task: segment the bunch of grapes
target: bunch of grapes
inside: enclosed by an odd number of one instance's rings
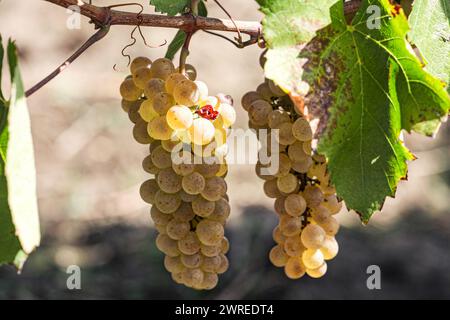
[[[327,260],[333,259],[338,254],[338,244],[335,237],[339,229],[339,223],[333,215],[340,211],[342,204],[336,196],[335,189],[330,183],[326,159],[323,155],[313,152],[312,148],[313,132],[309,122],[292,102],[288,95],[271,81],[267,80],[258,86],[256,91],[246,93],[242,99],[242,106],[249,114],[249,127],[257,130],[258,137],[259,129],[267,129],[269,141],[260,140],[261,145],[271,161],[278,155],[278,166],[271,172],[267,173],[270,163],[264,163],[260,160],[256,166],[256,172],[259,177],[264,180],[264,191],[267,196],[276,200],[274,206],[280,222],[273,231],[273,238],[276,244],[269,253],[269,260],[277,267],[284,267],[285,274],[292,279],[300,279],[305,273],[314,278],[322,277],[327,271]],[[278,130],[278,135],[270,135],[271,130]],[[274,144],[270,140],[271,136],[278,140]],[[278,145],[278,150],[273,150],[273,145]]]
[[[193,66],[186,64],[183,74],[170,60],[162,58],[152,62],[144,57],[138,57],[130,64],[131,74],[121,84],[122,107],[134,124],[133,133],[135,140],[142,144],[149,144],[150,153],[143,161],[143,170],[154,176],[142,184],[140,191],[142,199],[151,205],[151,216],[159,234],[156,239],[156,247],[165,254],[164,264],[175,282],[197,289],[212,289],[218,284],[218,274],[222,274],[228,269],[229,263],[225,255],[229,249],[229,243],[224,234],[224,227],[230,211],[227,194],[227,185],[224,179],[228,169],[225,159],[227,151],[226,139],[229,127],[237,120],[231,97],[223,95],[209,96],[207,84],[196,80],[197,73]]]

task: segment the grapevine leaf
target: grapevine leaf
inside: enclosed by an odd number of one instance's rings
[[[447,83],[447,90],[450,94],[450,86],[448,86],[450,79],[450,3],[446,0],[415,0],[412,11],[409,17],[411,29],[409,33],[409,38],[418,48],[426,63],[425,69],[438,78]]]
[[[299,75],[301,75],[302,61],[297,58],[299,49],[301,45],[311,40],[315,35],[317,30],[321,29],[326,26],[331,22],[330,15],[330,7],[339,0],[317,0],[313,1],[305,0],[257,0],[261,7],[261,11],[265,14],[263,21],[263,35],[269,49],[266,55],[267,61],[265,65],[265,71],[266,77],[272,79],[280,86],[287,91],[296,94],[303,94],[304,86]]]
[[[186,7],[190,5],[190,0],[150,0],[150,5],[156,6],[155,7],[155,11],[168,14],[174,16],[180,13],[184,13]]]
[[[331,26],[319,32],[316,38],[301,51],[300,58],[307,61],[304,65],[303,80],[310,84],[311,90],[304,99],[311,115],[320,118],[319,133],[321,137],[319,144],[319,151],[328,157],[331,178],[339,196],[345,200],[347,206],[359,213],[363,222],[368,222],[373,213],[381,209],[387,196],[394,196],[398,182],[407,176],[407,160],[413,160],[413,156],[403,145],[399,137],[402,129],[413,130],[417,124],[421,124],[421,133],[430,134],[434,128],[429,126],[430,121],[436,121],[448,113],[450,100],[441,82],[423,70],[420,62],[407,46],[406,35],[409,29],[407,19],[402,10],[392,4],[387,0],[365,0],[349,26],[346,21],[342,2],[338,2],[332,9],[332,22]],[[378,10],[380,15],[372,14]],[[374,6],[380,9],[373,11]]]
[[[33,148],[29,116],[26,102],[24,89],[18,65],[16,46],[10,40],[7,52],[11,78],[11,92],[10,101],[0,103],[0,224],[0,264],[7,263],[13,263],[20,270],[27,256],[39,245],[40,237],[36,189],[36,183]]]
[[[174,38],[169,45],[166,53],[165,57],[171,60],[173,60],[173,59],[176,54],[181,48],[186,38],[186,35],[184,31],[180,30],[176,33],[176,34]],[[207,15],[207,9],[204,3],[200,1],[199,6],[199,15],[202,16],[206,17]]]

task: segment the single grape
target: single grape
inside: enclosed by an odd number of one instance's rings
[[[222,248],[221,245],[211,246],[209,246],[202,244],[200,250],[202,254],[206,257],[213,257],[217,256],[222,252]]]
[[[214,210],[208,217],[208,219],[214,221],[218,222],[224,225],[230,214],[231,210],[230,206],[228,202],[225,198],[222,198],[216,201],[215,202]]]
[[[158,225],[162,225],[167,226],[167,225],[173,218],[174,217],[170,214],[167,214],[162,212],[158,210],[156,206],[152,206],[150,210],[151,217],[154,223]]]
[[[134,138],[138,143],[143,144],[150,144],[153,140],[149,135],[147,129],[147,124],[148,123],[141,119],[139,119],[134,126],[133,129],[132,133]]]
[[[288,259],[284,268],[285,273],[288,278],[293,279],[298,279],[304,276],[306,269],[300,257],[292,257]]]
[[[313,135],[311,127],[309,123],[306,119],[302,118],[298,118],[294,123],[292,127],[292,133],[297,140],[302,141],[309,141],[312,139]]]
[[[288,214],[285,208],[285,201],[286,197],[284,196],[280,196],[275,199],[274,205],[274,209],[277,214],[281,216],[282,215],[286,215]]]
[[[331,214],[333,215],[338,213],[342,208],[342,202],[339,202],[336,196],[337,195],[328,195],[330,196],[326,196],[322,205],[329,209]]]
[[[189,129],[189,135],[190,139],[194,144],[199,145],[205,145],[209,143],[214,139],[215,135],[215,128],[213,124],[209,120],[200,117],[194,120],[191,127]]]
[[[160,115],[153,109],[153,104],[150,100],[146,100],[141,103],[138,113],[145,122],[150,122],[154,119]]]
[[[269,255],[269,259],[274,266],[279,267],[284,267],[288,261],[289,257],[286,253],[281,245],[275,245],[270,251]]]
[[[339,223],[335,217],[331,216],[330,216],[321,221],[319,225],[321,226],[327,235],[334,236],[338,233],[339,229]]]
[[[166,80],[170,74],[174,72],[175,68],[171,60],[165,58],[161,58],[156,60],[155,60],[151,66],[151,70],[153,78],[158,78],[164,80]]]
[[[327,208],[321,205],[319,206],[311,209],[311,215],[315,222],[319,224],[319,225],[325,221],[331,214]]]
[[[201,81],[198,80],[193,82],[197,85],[198,92],[199,90],[200,98],[198,99],[202,100],[206,99],[208,97],[209,89],[208,91],[208,86],[202,81]]]
[[[327,235],[320,249],[323,255],[325,260],[330,260],[334,258],[337,254],[339,250],[339,246],[334,236],[331,236]]]
[[[284,91],[271,80],[269,80],[268,83],[269,88],[271,92],[274,96],[281,97],[285,96],[287,94]]]
[[[155,175],[161,170],[155,166],[152,161],[151,156],[152,155],[149,155],[145,157],[142,163],[142,168],[143,166],[144,171],[150,174]]]
[[[166,151],[171,153],[182,149],[182,142],[175,138],[177,137],[172,136],[170,140],[162,140],[161,143],[161,147]]]
[[[193,115],[191,111],[188,107],[176,105],[172,107],[167,111],[166,118],[168,125],[174,130],[186,130],[190,128],[193,122]]]
[[[211,257],[205,257],[203,260],[203,264],[201,265],[201,269],[206,272],[216,272],[216,271],[220,266],[222,261],[220,256],[218,255]]]
[[[140,188],[140,195],[142,199],[146,202],[150,204],[154,204],[155,202],[156,195],[159,190],[159,188],[156,180],[154,179],[149,179],[142,184]]]
[[[197,195],[193,195],[186,193],[183,189],[179,191],[178,194],[180,196],[181,200],[185,202],[190,203],[194,200],[196,199]]]
[[[249,92],[248,92],[242,97],[241,102],[241,104],[244,109],[244,110],[249,111],[249,109],[252,103],[258,100],[262,100],[263,99],[257,92],[253,91]]]
[[[177,241],[171,239],[168,235],[164,234],[159,234],[156,239],[156,245],[158,249],[159,250],[168,256],[173,257],[179,256],[180,252],[177,246]]]
[[[185,71],[184,73],[187,78],[192,81],[195,81],[197,77],[197,72],[195,68],[195,67],[190,64],[185,64]],[[174,71],[180,73],[180,69],[179,67]]]
[[[200,98],[200,92],[197,87],[196,83],[190,80],[186,79],[187,80],[182,80],[177,83],[174,88],[173,93],[175,100],[178,104],[183,105],[190,107],[195,105],[199,102]]]
[[[186,163],[182,162],[178,164],[174,163],[172,165],[173,170],[179,175],[181,176],[185,176],[189,175],[194,172],[195,165],[192,163]]]
[[[324,198],[323,194],[320,188],[316,186],[307,185],[305,189],[302,194],[306,201],[309,207],[314,208],[320,205]]]
[[[201,285],[202,288],[206,290],[210,290],[216,287],[218,283],[218,276],[216,273],[206,272],[205,271],[203,281]]]
[[[178,248],[181,253],[188,255],[192,255],[198,252],[199,252],[201,244],[195,232],[194,231],[190,231],[184,238],[178,241]]]
[[[285,123],[289,123],[291,120],[289,115],[286,111],[278,110],[274,110],[269,113],[268,118],[268,124],[270,128],[275,129],[279,128],[281,124]]]
[[[221,253],[224,254],[228,253],[229,249],[230,249],[230,245],[228,239],[225,237],[224,237],[221,242]]]
[[[288,155],[292,162],[298,162],[303,160],[309,157],[304,151],[303,148],[303,143],[299,141],[295,141],[293,144],[289,145],[288,150]]]
[[[178,273],[183,271],[184,269],[184,267],[181,261],[180,256],[175,257],[165,256],[164,261],[164,266],[166,270],[172,273]]]
[[[206,200],[201,196],[197,196],[192,202],[192,208],[195,214],[201,217],[207,217],[211,215],[214,211],[215,207],[215,202]]]
[[[210,201],[217,201],[221,199],[226,193],[227,191],[227,187],[226,183],[224,179],[220,177],[213,177],[207,179],[203,189],[201,192],[202,197]]]
[[[202,270],[198,268],[190,269],[191,268],[186,268],[182,273],[182,277],[183,281],[187,286],[195,288],[200,287],[202,283],[204,278],[204,274]]]
[[[216,221],[212,221],[208,219],[204,219],[197,224],[196,231],[197,235],[201,243],[210,246],[219,245],[224,235],[224,229],[222,225]],[[194,211],[195,213],[195,208]]]
[[[324,262],[324,258],[322,252],[319,250],[312,249],[309,249],[305,250],[302,256],[302,260],[307,269],[315,269],[321,266]]]
[[[277,180],[268,180],[264,182],[263,189],[266,196],[270,198],[278,198],[282,196],[279,189],[278,188]]]
[[[182,80],[188,79],[185,76],[179,73],[171,73],[167,78],[165,82],[165,88],[167,93],[173,94],[174,87]]]
[[[287,237],[283,235],[281,231],[279,226],[277,226],[273,229],[272,236],[273,240],[278,244],[280,244],[284,245],[285,241],[286,241]]]
[[[275,174],[276,177],[281,177],[286,175],[290,172],[291,168],[291,161],[287,155],[283,153],[280,153],[279,155],[278,162],[278,166],[277,171]]]
[[[219,114],[225,128],[227,128],[231,126],[235,123],[236,119],[236,112],[234,108],[230,105],[225,103],[221,103],[218,109]]]
[[[306,269],[306,272],[310,277],[315,278],[319,278],[325,275],[327,270],[327,264],[325,261],[321,266],[315,269]]]
[[[280,191],[287,194],[294,192],[299,185],[299,183],[298,178],[294,175],[290,173],[286,175],[281,177],[277,177],[277,186]]]
[[[136,86],[141,89],[144,89],[148,81],[150,81],[152,78],[152,74],[150,68],[144,67],[143,67],[136,69],[134,74],[133,72],[133,80]]]
[[[278,136],[276,136],[278,142],[283,145],[289,145],[293,144],[296,140],[292,133],[292,123],[288,122],[284,122],[279,126],[278,131]]]
[[[206,178],[210,178],[216,176],[220,169],[220,161],[217,160],[219,159],[202,159],[204,163],[196,164],[195,167],[195,171],[199,173],[205,177]]]
[[[302,227],[302,221],[300,217],[294,217],[287,215],[284,219],[280,219],[280,229],[283,234],[284,235],[289,237],[297,235],[299,235],[301,231]]]
[[[151,159],[153,163],[157,168],[162,169],[170,168],[172,165],[171,154],[163,149],[160,145],[155,148],[155,149],[151,151]]]
[[[303,230],[301,234],[301,239],[304,246],[309,249],[319,249],[322,245],[325,240],[326,233],[325,232],[323,228],[317,225],[313,224],[308,224]]]
[[[132,79],[126,79],[121,83],[120,88],[120,93],[123,99],[129,101],[134,101],[138,100],[141,96],[143,92],[142,89],[141,89],[137,87]]]
[[[190,255],[186,255],[182,254],[180,257],[180,259],[183,265],[187,268],[200,268],[203,264],[204,260],[203,256],[199,253],[195,253],[197,254]]]
[[[154,204],[161,212],[166,213],[172,213],[176,211],[179,207],[181,204],[181,200],[177,194],[170,194],[166,193],[161,190],[160,190],[155,194]]]
[[[176,193],[181,190],[182,186],[181,179],[181,177],[174,172],[172,168],[168,168],[161,170],[157,176],[157,179],[158,185],[162,191],[173,194]]]
[[[164,81],[160,79],[153,78],[146,83],[144,89],[144,94],[149,100],[153,101],[156,95],[162,92],[164,92],[165,88],[164,85],[165,87]]]
[[[297,234],[296,236],[288,237],[284,242],[283,246],[285,251],[289,256],[294,257],[301,257],[301,256],[306,249],[302,243],[301,239]]]
[[[229,266],[229,261],[227,257],[223,254],[221,254],[219,255],[221,259],[221,263],[217,270],[215,271],[219,274],[222,274],[228,270]]]
[[[134,58],[130,65],[130,68],[131,74],[134,74],[138,68],[145,67],[150,68],[152,61],[149,59],[145,57],[138,57]]]
[[[248,110],[250,119],[250,121],[257,125],[261,126],[265,126],[267,124],[269,115],[272,111],[273,110],[271,104],[264,100],[257,100],[253,102],[252,102]]]
[[[165,92],[159,92],[154,95],[154,96],[152,100],[152,104],[154,111],[160,115],[165,116],[168,111],[175,103],[175,101],[172,95]]]
[[[264,82],[257,87],[256,92],[262,96],[264,100],[270,102],[272,98],[274,95],[271,91],[269,85],[265,82]]]
[[[196,195],[201,193],[204,190],[206,182],[204,178],[200,173],[196,172],[192,172],[182,178],[182,187],[185,192],[192,195]]]
[[[306,202],[304,198],[301,195],[297,194],[291,194],[286,197],[286,198],[284,202],[284,207],[287,213],[292,216],[294,217],[298,217],[302,215],[305,212],[306,208]]]
[[[158,117],[152,120],[148,125],[148,133],[153,139],[162,140],[166,140],[171,139],[173,132],[173,131],[168,124],[165,116],[158,116]]]
[[[306,173],[309,169],[313,163],[313,161],[311,157],[308,156],[302,160],[298,161],[292,162],[292,169],[297,172],[300,173]]]

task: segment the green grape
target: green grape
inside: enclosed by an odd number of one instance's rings
[[[202,283],[204,278],[204,274],[202,270],[198,268],[189,269],[191,268],[186,268],[182,273],[182,277],[184,284],[190,287],[197,288],[195,287],[200,287]]]
[[[296,235],[296,236],[289,237],[288,236],[284,242],[283,247],[285,251],[289,256],[294,257],[301,257],[302,254],[306,249],[302,243],[300,236]]]
[[[299,235],[301,231],[302,227],[302,221],[300,217],[294,217],[287,215],[284,219],[280,219],[280,229],[283,234],[284,235],[289,237],[297,235]]]
[[[236,112],[234,108],[230,105],[225,103],[221,103],[218,109],[221,121],[223,122],[223,127],[228,128],[232,126],[235,123],[236,119]]]
[[[295,141],[293,144],[289,145],[288,150],[288,155],[292,162],[298,162],[310,157],[304,152],[303,147],[303,143],[299,141]],[[311,161],[312,163],[312,158]]]
[[[207,200],[212,201],[217,201],[221,199],[226,193],[227,191],[227,187],[226,183],[224,179],[220,177],[207,178],[203,189],[200,194]]]
[[[285,240],[286,242],[287,237],[283,235],[281,231],[279,226],[277,226],[273,229],[272,236],[273,240],[278,244],[280,244],[284,245]]]
[[[154,223],[163,226],[161,225],[167,226],[167,225],[173,218],[174,217],[170,214],[167,214],[162,212],[158,210],[156,206],[152,206],[150,211],[151,217]]]
[[[169,77],[168,76],[174,72],[175,68],[171,60],[164,58],[160,58],[156,60],[155,60],[151,66],[151,72],[153,77],[165,80]]]
[[[162,116],[159,116],[151,121],[148,125],[148,133],[153,139],[162,140],[167,140],[171,139],[173,132],[173,131],[169,126],[166,120],[166,117]]]
[[[153,108],[158,114],[163,116],[166,115],[167,111],[175,104],[175,101],[172,95],[164,92],[159,92],[154,95],[152,102]]]
[[[322,221],[321,220],[320,225],[323,229],[327,235],[334,236],[338,233],[339,229],[339,223],[335,217],[331,216],[329,216]]]
[[[248,110],[249,114],[250,121],[255,124],[259,126],[263,126],[267,125],[268,121],[268,117],[269,115],[272,111],[273,110],[271,104],[264,100],[257,100],[253,102],[252,102]]]
[[[221,241],[224,236],[224,229],[222,225],[216,221],[212,221],[208,219],[204,219],[197,224],[196,231],[197,235],[201,243],[209,246],[220,245]],[[195,213],[195,208],[194,211]]]
[[[199,253],[195,253],[197,254],[190,255],[186,255],[182,254],[180,259],[183,265],[187,268],[199,268],[203,265],[204,261],[204,260],[203,256]]]
[[[138,68],[145,67],[150,68],[152,61],[149,59],[145,57],[138,57],[134,58],[130,65],[130,68],[131,74],[134,74]]]
[[[281,124],[285,123],[289,123],[291,120],[289,115],[286,111],[278,110],[274,110],[269,113],[268,118],[268,124],[270,128],[275,129],[279,128]]]
[[[144,94],[149,100],[153,101],[157,94],[164,92],[165,88],[165,85],[163,80],[153,78],[146,83],[144,89]]]
[[[120,88],[120,93],[123,99],[129,101],[134,101],[138,100],[141,96],[143,92],[142,89],[141,89],[137,87],[132,79],[126,79],[121,83]]]
[[[183,276],[182,271],[181,272],[171,273],[172,279],[175,283],[180,284],[184,284],[183,280]],[[185,269],[183,266],[183,270]]]
[[[172,273],[178,273],[183,271],[185,267],[183,265],[181,261],[180,256],[175,257],[165,256],[164,261],[164,266],[166,270]]]
[[[195,213],[194,213],[190,204],[191,203],[186,202],[182,199],[183,201],[178,209],[172,214],[174,218],[180,221],[189,222],[195,217]]]
[[[194,144],[202,146],[207,144],[211,142],[215,137],[215,128],[211,121],[201,117],[195,119],[192,124],[189,128],[188,132],[189,134],[189,138]]]
[[[241,102],[241,104],[244,109],[244,110],[249,111],[249,109],[252,103],[258,100],[262,100],[263,99],[257,92],[253,91],[249,92],[248,92],[242,97]]]
[[[220,223],[224,225],[230,214],[231,209],[229,204],[227,200],[224,198],[218,199],[220,200],[215,201],[214,210],[208,217],[209,220],[215,221]]]
[[[309,249],[305,250],[302,256],[302,260],[307,269],[315,269],[321,266],[324,262],[324,258],[322,252],[319,250],[312,249]]]
[[[200,96],[199,100],[203,100],[207,98],[209,93],[208,86],[202,81],[201,81],[198,80],[193,82],[197,85],[197,88],[199,92]]]
[[[216,270],[220,267],[222,260],[220,256],[218,255],[211,257],[204,257],[201,269],[206,272],[216,272]]]
[[[268,83],[269,88],[271,92],[274,96],[281,97],[285,96],[287,94],[284,91],[271,80],[269,80]]]
[[[228,259],[224,254],[220,254],[219,256],[221,259],[221,263],[217,270],[216,271],[218,274],[222,274],[226,272],[227,271],[229,267],[229,263]]]
[[[320,188],[316,186],[314,186],[308,185],[303,192],[303,196],[307,203],[309,207],[314,208],[320,205],[324,198],[323,194]]]
[[[275,245],[270,251],[269,255],[269,259],[274,266],[279,267],[284,267],[288,261],[289,257],[286,253],[281,245]]]
[[[172,213],[176,211],[181,204],[181,200],[177,194],[170,194],[166,193],[161,190],[160,190],[156,193],[155,197],[154,204],[161,212],[166,213]]]
[[[144,100],[141,104],[139,110],[139,114],[144,121],[146,122],[150,122],[154,119],[160,115],[153,109],[153,103],[149,100]]]
[[[288,122],[285,122],[279,125],[278,132],[277,140],[280,144],[285,145],[289,145],[293,144],[296,140],[292,133],[292,123]]]
[[[325,206],[321,205],[317,207],[311,209],[311,215],[315,222],[319,224],[319,225],[322,223],[331,215],[329,211]]]
[[[286,197],[285,196],[281,196],[276,198],[274,204],[274,208],[276,213],[281,216],[282,215],[286,215],[288,214],[285,208],[285,201]]]
[[[192,126],[193,122],[193,116],[192,112],[188,107],[184,106],[177,105],[173,106],[167,111],[166,118],[168,125],[174,130],[187,130]]]
[[[321,266],[315,269],[306,269],[306,272],[310,277],[315,278],[319,278],[325,275],[327,270],[327,264],[325,261]]]
[[[268,180],[264,182],[263,189],[266,196],[270,198],[278,198],[282,196],[279,189],[278,188],[277,180]]]
[[[159,234],[156,239],[156,245],[158,249],[159,250],[168,256],[173,257],[179,256],[180,252],[177,246],[177,241],[174,240],[165,234]]]
[[[292,133],[295,138],[300,141],[309,141],[312,139],[313,135],[311,127],[309,123],[306,119],[302,118],[298,118],[294,123],[292,127]]]
[[[320,249],[323,255],[325,260],[330,260],[334,258],[337,254],[339,250],[339,246],[334,236],[331,236],[327,235]]]
[[[138,99],[140,100],[134,101],[133,100],[132,105],[130,105],[130,110],[129,108],[128,114],[129,120],[133,123],[137,123],[138,120],[142,119],[139,113],[140,106],[143,101],[146,101],[142,99]]]
[[[134,126],[132,131],[134,139],[139,143],[142,144],[150,144],[153,140],[149,135],[147,131],[147,122],[141,119],[139,119]]]
[[[138,104],[138,109],[141,102],[140,100],[134,101],[129,101],[122,99],[121,102],[121,106],[124,112],[128,113],[129,111],[133,106],[133,105]]]
[[[207,217],[211,215],[214,212],[215,208],[215,202],[206,200],[202,196],[198,195],[192,202],[192,208],[195,214],[201,217]]]
[[[159,171],[159,170],[153,163],[150,155],[146,156],[148,157],[145,157],[142,163],[142,168],[143,166],[144,171],[150,174],[156,175]]]
[[[204,178],[209,178],[213,177],[217,175],[220,169],[220,163],[217,161],[212,160],[210,163],[209,159],[207,163],[206,161],[204,163],[198,164],[195,165],[195,171],[201,174]],[[207,160],[208,159],[204,159],[202,160]]]
[[[167,93],[173,94],[173,91],[175,87],[180,81],[188,79],[185,76],[179,73],[171,73],[167,78],[165,82],[165,88]]]
[[[183,105],[190,107],[195,105],[199,102],[200,98],[200,93],[197,86],[193,81],[186,79],[187,80],[182,80],[177,83],[174,88],[173,93],[175,100],[178,104]]]
[[[322,205],[329,209],[330,213],[333,215],[339,213],[339,212],[342,208],[342,202],[339,202],[336,196],[337,195],[328,195],[330,196],[326,196]]]
[[[190,64],[185,64],[185,70],[184,74],[186,75],[189,80],[194,81],[196,80],[197,76],[197,72],[195,68],[195,67]],[[180,69],[179,67],[174,71],[180,73]]]
[[[269,85],[265,82],[264,82],[257,87],[256,92],[262,96],[265,101],[271,102],[272,97],[274,96],[270,89]]]
[[[206,257],[213,257],[218,256],[221,252],[222,254],[222,247],[218,245],[214,246],[209,246],[202,244],[201,243],[201,248],[200,250],[202,254]]]
[[[218,283],[218,276],[216,273],[206,272],[205,271],[203,281],[201,285],[202,288],[206,290],[210,290],[216,287]]]
[[[152,74],[150,68],[144,67],[143,67],[136,69],[134,74],[133,72],[133,80],[136,86],[141,89],[144,89],[147,82],[151,80],[152,78]]]
[[[287,155],[283,153],[280,153],[279,156],[279,162],[278,166],[277,171],[275,174],[276,177],[281,177],[286,175],[290,172],[291,168],[291,161]]]
[[[301,258],[297,257],[292,257],[288,259],[284,268],[285,273],[288,278],[293,279],[298,279],[304,276],[306,269],[303,263]]]
[[[194,231],[190,231],[184,238],[178,241],[178,248],[180,252],[186,255],[192,255],[198,252],[199,252],[201,244],[198,238],[196,233]]]
[[[311,157],[307,156],[307,157],[300,161],[298,161],[292,162],[292,169],[297,172],[300,173],[306,173],[309,169],[313,163],[313,161]]]
[[[157,146],[152,152],[151,150],[151,159],[153,163],[157,168],[162,169],[170,168],[172,164],[171,155],[170,153],[164,150],[161,146]]]
[[[193,173],[194,171],[195,165],[191,163],[185,163],[183,162],[178,164],[174,163],[172,165],[173,170],[179,175],[185,177],[183,176],[187,176]]]
[[[284,207],[287,213],[292,216],[294,217],[298,217],[302,215],[305,212],[306,208],[306,202],[304,198],[301,195],[297,194],[291,194],[286,197],[286,198],[284,202]]]
[[[203,190],[205,186],[205,182],[206,183],[204,178],[200,173],[196,172],[192,172],[192,173],[182,177],[182,187],[185,192],[189,194],[194,195],[200,194]]]
[[[326,234],[323,228],[318,225],[312,224],[308,224],[303,230],[301,234],[301,239],[303,244],[306,248],[315,250],[320,248],[325,240]]]
[[[140,188],[140,195],[142,199],[146,202],[150,204],[154,204],[156,199],[156,195],[159,190],[159,188],[156,180],[154,179],[149,179],[142,184]]]
[[[279,190],[283,193],[289,194],[290,193],[294,192],[299,185],[299,183],[298,178],[294,175],[290,173],[286,175],[281,177],[278,177],[276,183]]]
[[[228,253],[229,249],[230,249],[230,245],[228,239],[225,237],[224,236],[221,242],[221,253],[224,254]]]
[[[157,179],[158,185],[163,192],[174,194],[172,193],[176,193],[181,190],[182,186],[181,180],[182,181],[181,177],[174,172],[172,168],[167,168],[162,170],[161,170],[157,176]]]
[[[167,235],[171,238],[175,240],[180,240],[185,237],[190,230],[190,224],[187,222],[175,219],[173,219],[167,224],[166,229]]]

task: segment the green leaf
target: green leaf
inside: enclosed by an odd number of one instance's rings
[[[156,12],[166,13],[170,15],[174,16],[180,13],[184,13],[185,12],[185,8],[190,5],[190,0],[150,0],[150,5],[156,6],[155,7]]]
[[[363,0],[359,10],[349,26],[345,20],[342,1],[332,7],[332,26],[318,33],[317,37],[300,52],[299,58],[304,64],[304,73],[299,75],[312,87],[305,100],[311,115],[320,118],[319,131],[322,135],[319,145],[319,151],[327,156],[332,181],[336,188],[337,194],[345,200],[347,206],[359,213],[363,221],[367,222],[375,211],[380,210],[387,196],[394,196],[398,182],[407,176],[407,160],[413,160],[412,156],[399,138],[402,129],[411,130],[420,123],[420,133],[431,134],[434,127],[430,128],[429,121],[436,121],[448,113],[450,100],[441,82],[423,70],[420,61],[408,48],[406,37],[408,30],[408,22],[402,11],[397,14],[388,0]],[[370,21],[373,17],[373,11],[367,10],[370,5],[376,5],[382,13],[374,18],[380,22],[380,27],[374,28]]]
[[[176,54],[181,48],[183,45],[186,38],[186,35],[184,31],[180,30],[176,33],[176,34],[174,38],[169,45],[166,53],[165,57],[171,60],[173,60],[173,59]],[[199,15],[202,16],[206,17],[207,15],[207,9],[204,3],[205,2],[200,2],[199,5]]]
[[[286,91],[296,94],[300,94],[304,92],[304,85],[301,81],[302,60],[297,59],[301,46],[311,40],[315,35],[318,30],[323,28],[331,23],[330,12],[330,7],[339,0],[317,0],[313,1],[305,0],[259,0],[258,2],[261,6],[261,10],[265,15],[263,22],[263,35],[269,49],[266,55],[265,73],[266,77],[273,80]]]
[[[409,17],[411,29],[409,33],[409,38],[417,47],[420,51],[426,63],[425,69],[438,78],[447,83],[447,90],[450,94],[450,86],[448,86],[450,79],[450,3],[446,0],[415,0],[412,11]]]
[[[39,245],[40,237],[36,189],[36,182],[33,147],[28,109],[26,103],[24,88],[18,65],[16,46],[13,42],[9,40],[7,53],[9,65],[11,72],[11,94],[9,103],[0,103],[0,209],[0,264],[13,263],[19,270],[25,261],[26,257]]]

